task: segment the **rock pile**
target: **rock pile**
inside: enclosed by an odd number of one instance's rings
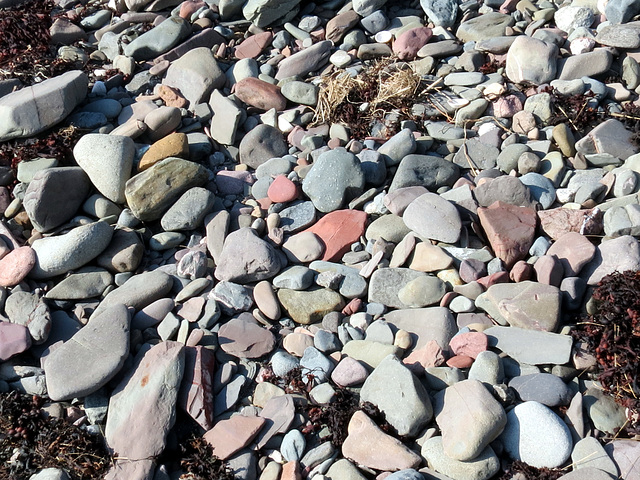
[[[483,480],[498,478],[515,459],[535,468],[564,469],[561,478],[640,479],[640,443],[620,430],[637,423],[637,412],[626,411],[589,376],[596,359],[569,335],[579,312],[595,310],[591,288],[612,271],[640,270],[640,149],[639,145],[640,41],[639,3],[623,0],[417,1],[183,0],[58,0],[50,33],[61,58],[83,61],[87,66],[26,86],[13,79],[0,81],[0,142],[15,142],[69,124],[84,133],[73,147],[73,161],[35,157],[1,169],[0,278],[0,392],[11,390],[48,396],[50,412],[73,403],[76,423],[103,437],[116,459],[107,480],[193,478],[159,460],[187,416],[239,479],[284,480],[432,479]],[[357,80],[376,64],[390,75],[410,69],[418,89],[404,95],[408,105],[370,108],[376,98],[348,98],[341,106],[352,122],[314,122],[315,112],[340,74]],[[367,405],[348,417],[343,443],[331,442],[328,427],[312,423],[309,408],[331,405],[346,388]],[[47,469],[31,479],[69,478],[63,471]],[[22,3],[18,0],[0,0],[0,8]]]

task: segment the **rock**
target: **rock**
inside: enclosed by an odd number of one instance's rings
[[[165,231],[188,230],[192,230],[202,226],[205,217],[213,207],[216,195],[202,187],[195,187],[186,191],[169,209],[161,218],[161,226]]]
[[[29,349],[31,345],[31,337],[28,328],[25,326],[4,321],[0,323],[0,361],[4,362],[12,357]]]
[[[215,426],[204,434],[204,439],[211,445],[214,455],[222,460],[226,460],[245,447],[252,441],[266,423],[266,419],[258,416],[254,417],[240,415],[236,415],[228,419],[217,422]]]
[[[484,207],[489,207],[494,203],[499,201],[506,204],[511,205],[531,208],[535,208],[535,202],[531,197],[531,191],[518,179],[507,174],[481,184],[473,191],[479,206]]]
[[[606,452],[614,461],[618,467],[620,474],[623,478],[636,479],[640,473],[637,463],[638,454],[640,450],[638,443],[633,440],[623,439],[619,439],[609,443],[604,447]]]
[[[523,401],[535,401],[549,407],[553,407],[561,405],[568,405],[571,400],[572,393],[568,386],[558,377],[554,375],[546,373],[537,373],[539,374],[523,375],[514,378],[509,382],[509,386],[515,390]]]
[[[608,455],[601,443],[595,437],[586,437],[575,443],[571,456],[572,463],[574,464],[574,471],[579,472],[587,472],[592,469],[597,469],[607,473],[614,477],[618,475],[618,470],[615,463]]]
[[[453,162],[464,170],[472,167],[478,169],[491,169],[495,167],[497,158],[500,152],[495,146],[482,142],[478,137],[467,140],[454,156]],[[480,115],[484,110],[483,108]]]
[[[559,334],[522,329],[517,327],[494,326],[484,331],[489,339],[489,346],[497,348],[519,362],[532,365],[549,364],[563,365],[568,362],[571,354],[572,340],[570,336]]]
[[[314,323],[321,320],[327,313],[340,310],[345,306],[344,301],[338,293],[328,289],[320,289],[305,291],[298,291],[286,289],[280,289],[277,293],[278,299],[286,312],[295,322],[305,325]]]
[[[459,169],[456,164],[435,156],[421,155],[412,154],[404,156],[400,161],[395,175],[389,188],[389,194],[405,187],[421,186],[433,191],[445,186],[451,187],[460,175]]]
[[[277,129],[269,125],[261,124],[245,135],[240,143],[239,149],[240,153],[240,161],[250,167],[255,169],[262,164],[271,158],[280,157],[288,153],[288,147],[281,134]]]
[[[154,142],[162,138],[171,133],[181,125],[181,113],[178,107],[160,106],[160,107],[149,112],[144,118],[144,124],[146,125],[145,136],[150,142]]]
[[[170,157],[157,163],[143,172],[136,175],[126,182],[125,193],[128,206],[138,219],[144,221],[158,220],[172,204],[184,193],[191,188],[203,185],[208,179],[207,170],[199,164],[178,158]]]
[[[312,167],[306,175],[302,184],[302,190],[310,198],[316,209],[322,212],[331,212],[339,209],[362,193],[365,183],[364,174],[357,158],[352,154],[343,149],[334,149],[321,154],[314,162]]]
[[[325,475],[328,480],[364,480],[366,479],[354,465],[348,460],[343,458],[332,463]]]
[[[463,462],[452,459],[444,453],[442,437],[432,437],[425,442],[422,447],[422,455],[427,461],[429,466],[449,478],[462,478],[472,480],[487,480],[493,477],[500,469],[500,462],[492,448],[488,446],[475,458],[469,461]]]
[[[249,105],[264,111],[274,109],[277,111],[283,111],[286,107],[287,99],[281,92],[280,88],[277,86],[256,78],[248,77],[239,81],[234,85],[233,90],[237,98]]]
[[[417,467],[421,462],[420,456],[411,451],[398,440],[382,432],[372,420],[363,411],[355,411],[348,425],[348,434],[342,446],[342,452],[344,456],[352,459],[356,462],[369,468],[374,468],[378,470],[393,471]],[[371,444],[376,445],[375,451],[370,448]]]
[[[453,26],[457,17],[458,4],[453,0],[440,1],[436,0],[421,0],[420,5],[431,21],[437,26],[441,26],[445,28]]]
[[[593,51],[571,56],[563,60],[559,61],[558,66],[559,74],[557,79],[564,80],[568,80],[579,79],[583,77],[595,77],[602,73],[606,72],[611,66],[613,59],[612,53],[602,47]]]
[[[599,44],[617,48],[628,49],[635,49],[640,47],[640,41],[638,38],[638,26],[626,25],[612,24],[606,26],[597,32],[596,40]]]
[[[640,269],[640,246],[635,238],[627,235],[602,242],[596,249],[592,260],[587,264],[583,268],[580,275],[589,285],[596,285],[603,277],[616,271],[623,272],[629,270],[636,270]],[[627,253],[623,256],[619,255],[620,250]]]
[[[64,470],[55,468],[46,468],[41,470],[36,474],[30,476],[28,480],[70,480],[67,474]]]
[[[124,48],[124,55],[134,58],[137,61],[151,59],[169,51],[181,41],[189,35],[191,28],[188,22],[181,18],[172,16],[150,30],[144,33],[128,44]]]
[[[281,61],[278,66],[278,70],[275,77],[276,81],[291,77],[296,76],[303,78],[309,73],[317,70],[327,62],[332,48],[332,43],[327,40],[319,42],[308,48],[302,50]]]
[[[609,119],[595,127],[575,144],[576,151],[584,155],[601,154],[607,154],[622,160],[624,160],[638,152],[638,148],[631,141],[631,134],[620,121],[613,119]]]
[[[144,246],[135,231],[125,228],[115,230],[112,240],[108,247],[96,258],[96,264],[114,273],[135,271],[140,264],[144,254]]]
[[[345,344],[342,350],[342,354],[346,355],[362,363],[371,369],[375,368],[381,363],[383,359],[392,354],[398,356],[402,350],[398,346],[383,344],[378,342],[365,340],[352,340]]]
[[[537,402],[529,401],[517,405],[507,415],[507,424],[500,438],[506,451],[512,459],[522,461],[537,468],[555,468],[561,466],[570,456],[573,445],[569,429],[561,419],[552,410]]]
[[[442,307],[426,307],[428,308],[406,309],[402,309],[389,312],[382,317],[390,324],[397,328],[405,331],[410,334],[414,351],[420,349],[426,346],[430,341],[434,341],[444,350],[448,350],[449,343],[458,330],[455,320],[449,309]],[[423,322],[424,318],[429,318],[430,322]]]
[[[44,238],[34,241],[32,246],[37,258],[36,263],[29,275],[35,279],[42,279],[54,277],[83,266],[103,252],[110,242],[113,234],[113,228],[105,222],[95,222],[75,228],[63,235]]]
[[[536,223],[536,212],[528,207],[517,207],[499,201],[486,208],[478,208],[478,214],[481,224],[487,235],[489,242],[497,257],[501,259],[505,264],[509,268],[525,257],[534,239]]]
[[[220,346],[226,353],[241,358],[259,358],[271,352],[275,346],[275,338],[271,332],[258,324],[251,314],[244,313],[226,323],[221,327],[218,335]]]
[[[624,407],[617,403],[612,397],[605,394],[598,388],[589,388],[584,393],[583,398],[583,402],[585,409],[595,428],[603,432],[612,433],[618,431],[627,421]]]
[[[325,215],[321,219],[305,232],[310,232],[316,235],[324,244],[324,253],[321,260],[332,262],[340,260],[354,242],[358,241],[365,231],[365,226],[367,219],[366,213],[358,210],[337,210]]]
[[[74,157],[78,164],[87,174],[93,184],[100,193],[113,202],[121,204],[125,202],[125,184],[130,177],[135,153],[135,145],[131,138],[114,135],[98,134],[86,134],[76,144],[73,150]]]
[[[569,232],[557,239],[551,246],[547,252],[547,255],[552,255],[559,259],[563,267],[565,276],[570,277],[577,276],[581,271],[584,266],[592,260],[596,252],[596,247],[584,236],[576,232]]]
[[[44,169],[35,174],[24,195],[24,208],[33,226],[41,232],[48,232],[62,225],[73,217],[88,195],[91,185],[88,176],[78,167],[60,167]]]
[[[428,239],[440,241],[448,243],[454,243],[458,241],[462,227],[460,217],[457,210],[453,204],[437,195],[432,193],[426,193],[415,199],[406,209],[403,215],[403,220],[407,227],[414,231],[418,236]]]
[[[105,310],[82,328],[69,340],[46,356],[45,370],[48,396],[54,401],[68,400],[77,397],[84,397],[96,391],[112,379],[121,369],[129,353],[129,325],[132,313],[123,305],[116,305]]]
[[[213,425],[214,407],[213,384],[213,377],[215,370],[215,356],[212,351],[202,346],[186,346],[185,351],[185,368],[182,383],[178,395],[178,404],[185,411],[205,430],[211,429]]]
[[[554,44],[550,44],[534,38],[523,35],[516,37],[508,52],[506,62],[506,74],[509,79],[515,83],[531,83],[537,85],[548,83],[556,77],[556,58],[558,55],[558,49]]]
[[[253,229],[243,228],[228,235],[224,243],[220,260],[215,271],[215,276],[218,280],[234,282],[244,284],[263,280],[274,277],[280,270],[281,266],[280,258],[272,246],[257,235]]]
[[[286,22],[293,18],[297,13],[299,9],[298,5],[301,0],[287,0],[284,2],[275,2],[272,0],[250,0],[243,5],[242,10],[243,17],[250,21],[257,27],[262,28],[276,22]]]
[[[108,415],[105,430],[105,437],[110,450],[133,461],[143,460],[160,454],[164,449],[167,435],[175,421],[175,408],[178,392],[184,369],[184,347],[180,343],[168,341],[159,343],[147,350],[143,350],[137,355],[134,366],[118,385],[110,398]]]
[[[176,60],[172,62],[163,81],[163,84],[178,89],[181,93],[189,102],[192,109],[198,104],[208,100],[213,90],[221,88],[225,85],[226,77],[218,65],[210,48],[201,47],[190,50]]]
[[[17,285],[24,280],[35,265],[37,260],[35,252],[32,248],[28,246],[16,248],[0,259],[0,287],[12,287]]]
[[[211,121],[211,135],[214,140],[224,145],[231,145],[235,142],[236,132],[245,113],[230,99],[221,94],[218,90],[214,90],[210,97],[209,104],[213,112],[213,117]]]
[[[432,419],[433,413],[430,399],[425,389],[415,376],[394,356],[390,355],[383,359],[369,376],[362,387],[360,394],[361,401],[368,401],[377,406],[385,415],[386,420],[396,429],[399,435],[415,437],[426,425]]]
[[[475,41],[479,41],[496,37],[504,36],[507,28],[513,24],[513,20],[510,16],[495,12],[489,12],[462,22],[456,31],[456,36],[461,42]]]
[[[76,70],[51,78],[0,97],[0,143],[15,138],[23,138],[35,135],[57,124],[66,118],[87,95],[88,79],[87,74]]]
[[[417,27],[405,31],[397,37],[395,42],[393,44],[393,50],[400,60],[411,60],[415,59],[419,51],[424,45],[428,43],[432,36],[432,30],[427,27]]]

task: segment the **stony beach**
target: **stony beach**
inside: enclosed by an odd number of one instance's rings
[[[0,426],[1,473],[13,480],[175,480],[180,479],[311,480],[581,480],[640,479],[640,396],[638,363],[640,330],[640,243],[640,2],[628,0],[412,0],[301,1],[297,0],[58,0],[54,3],[0,0],[0,212]],[[109,463],[84,471],[59,464],[33,464],[29,444],[39,429],[16,417],[71,423],[108,449]],[[31,30],[40,21],[48,64],[24,60],[36,46],[20,51],[21,30]],[[200,460],[175,459],[186,439],[200,446]],[[33,406],[9,412],[9,401],[33,396]],[[216,461],[218,475],[192,467]],[[50,459],[64,451],[65,442],[51,443]]]

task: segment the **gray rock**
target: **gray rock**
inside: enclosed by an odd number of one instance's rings
[[[260,124],[245,135],[241,141],[239,147],[240,162],[245,164],[254,169],[258,168],[262,164],[268,160],[275,157],[282,157],[288,153],[288,147],[279,130],[267,124]]]
[[[96,257],[106,249],[110,242],[113,234],[113,228],[105,222],[96,222],[74,228],[66,234],[39,239],[33,242],[32,247],[37,257],[36,264],[29,274],[32,278],[39,279],[51,278],[81,267]]]
[[[275,76],[276,80],[281,80],[289,77],[298,76],[302,78],[311,72],[317,70],[327,62],[333,46],[331,41],[326,40],[319,42],[308,48],[302,50],[281,61],[278,65],[278,71]]]
[[[221,94],[219,90],[215,89],[210,96],[209,104],[213,113],[210,130],[212,138],[216,141],[224,145],[233,145],[235,141],[236,132],[245,115],[243,111],[230,99]]]
[[[519,362],[533,365],[548,364],[563,365],[569,361],[573,342],[571,337],[566,335],[523,329],[516,327],[493,326],[484,332],[488,337],[490,346],[502,351]]]
[[[281,92],[284,97],[292,103],[312,106],[316,106],[318,100],[319,88],[309,83],[298,81],[292,81],[285,84],[281,87]]]
[[[636,270],[640,269],[640,245],[634,237],[626,235],[617,238],[602,242],[596,249],[595,255],[591,261],[583,267],[580,273],[580,277],[586,281],[588,285],[596,285],[603,277],[616,271],[623,272],[629,270]],[[622,251],[626,252],[624,256],[618,254]]]
[[[403,215],[403,220],[406,226],[423,238],[449,243],[455,243],[459,239],[462,226],[460,216],[455,206],[450,202],[433,193],[427,193],[422,195],[410,203]]]
[[[457,165],[442,158],[434,156],[412,154],[402,158],[389,188],[389,193],[398,189],[411,186],[423,186],[431,191],[435,191],[444,186],[451,187],[460,176],[460,172]]]
[[[405,309],[397,310],[386,313],[383,317],[388,323],[398,329],[406,331],[410,334],[412,342],[412,349],[417,350],[423,348],[429,341],[434,340],[445,352],[449,347],[449,343],[458,330],[454,317],[448,308],[441,307],[426,307],[428,308]],[[430,318],[428,322],[423,321],[426,318]]]
[[[37,294],[21,291],[14,291],[6,300],[4,307],[5,313],[11,323],[21,325],[27,327],[34,344],[42,344],[47,340],[52,326],[50,310],[47,305]]]
[[[640,5],[631,0],[612,0],[606,4],[604,12],[608,21],[614,24],[622,24],[627,22],[640,12]]]
[[[364,188],[365,182],[364,174],[357,158],[344,149],[340,148],[325,152],[318,157],[305,177],[302,184],[302,190],[311,200],[317,210],[327,213],[339,209],[361,194]]]
[[[69,340],[46,357],[45,368],[48,396],[55,401],[67,400],[77,397],[84,397],[98,390],[116,375],[122,367],[129,353],[129,328],[131,313],[124,305],[114,305],[95,317]]]
[[[500,461],[491,447],[487,447],[473,460],[464,462],[453,460],[444,453],[442,437],[432,437],[423,444],[421,452],[422,456],[426,459],[429,466],[447,477],[444,478],[472,480],[487,480],[493,477],[500,469]]]
[[[518,178],[521,183],[528,187],[534,200],[540,203],[543,209],[548,209],[555,202],[556,196],[556,190],[552,182],[547,178],[537,173],[530,172]]]
[[[399,295],[399,290],[410,282],[421,277],[426,277],[425,273],[405,268],[381,268],[374,271],[370,279],[368,297],[368,301],[382,304],[392,308],[407,308],[412,306],[407,305],[400,300]]]
[[[494,352],[487,350],[478,354],[468,373],[468,380],[475,380],[492,385],[497,385],[502,383],[504,379],[504,369],[502,359]]]
[[[275,288],[284,288],[294,290],[305,290],[313,284],[314,280],[314,272],[307,267],[299,265],[294,265],[283,270],[275,277],[273,278],[272,283]]]
[[[393,136],[378,149],[379,153],[384,156],[386,165],[389,166],[397,165],[403,159],[407,156],[415,152],[416,148],[416,144],[415,137],[410,129],[405,128]]]
[[[558,49],[554,44],[550,44],[534,38],[522,35],[516,38],[511,46],[507,55],[506,66],[506,74],[510,80],[516,83],[531,83],[537,85],[547,83],[554,79],[556,74],[556,58],[558,54]]]
[[[299,461],[303,456],[306,446],[306,440],[300,431],[293,429],[288,432],[283,438],[280,448],[280,451],[286,461]]]
[[[574,466],[574,471],[581,472],[589,472],[585,469],[597,469],[607,473],[614,477],[618,476],[618,470],[616,464],[608,455],[601,443],[595,437],[586,437],[575,443],[573,450],[571,454],[571,459]]]
[[[549,407],[553,407],[561,405],[568,405],[573,394],[567,385],[558,376],[547,373],[537,373],[539,374],[524,375],[513,378],[509,383],[509,387],[513,388],[518,394],[523,401],[535,401]]]
[[[583,404],[585,409],[595,428],[603,432],[612,434],[624,426],[627,421],[624,407],[615,402],[614,398],[607,395],[597,388],[588,388],[583,395]]]
[[[309,374],[313,376],[318,383],[324,383],[329,377],[334,367],[334,363],[316,348],[310,346],[305,349],[302,357],[300,360],[300,366],[302,369],[302,373],[303,377]]]
[[[280,212],[280,227],[287,233],[295,233],[313,224],[316,218],[316,210],[312,201],[301,201],[303,202],[294,203]]]
[[[479,170],[491,169],[495,167],[497,158],[500,152],[497,148],[474,137],[466,141],[460,148],[455,155],[453,161],[458,166],[463,169],[468,169],[473,168]]]
[[[475,41],[479,41],[496,37],[504,36],[507,27],[513,25],[514,21],[511,16],[495,12],[489,12],[461,23],[456,32],[456,37],[463,42]]]
[[[262,28],[270,25],[274,23],[283,23],[289,21],[298,13],[300,0],[288,0],[284,1],[264,0],[250,0],[243,5],[242,12],[245,19],[250,21],[257,27]]]
[[[379,186],[383,184],[386,178],[387,172],[385,161],[381,154],[374,150],[365,149],[357,155],[363,172],[366,184],[370,184],[374,186]]]
[[[144,33],[128,44],[124,48],[124,54],[138,61],[143,60],[148,60],[167,52],[188,36],[191,32],[191,27],[189,23],[180,17],[176,16],[171,16],[157,26]]]
[[[579,79],[583,77],[595,77],[607,71],[611,66],[613,60],[613,56],[610,51],[602,48],[593,51],[571,56],[565,59],[559,59],[558,64],[558,69],[559,73],[558,78],[561,80],[568,80]]]
[[[215,200],[215,195],[207,189],[199,187],[195,187],[186,191],[169,209],[161,218],[161,226],[165,231],[188,230],[192,230],[202,226],[205,217],[213,207]]]
[[[55,300],[81,300],[100,296],[113,281],[112,275],[107,271],[103,269],[94,267],[85,267],[66,277],[46,293],[45,297]]]
[[[58,76],[51,78],[0,97],[0,143],[11,139],[29,137],[41,132],[65,119],[87,95],[88,79],[87,75],[80,71],[70,71]]]
[[[281,270],[281,260],[272,245],[258,237],[254,230],[249,228],[242,228],[226,236],[220,260],[215,271],[215,276],[218,280],[235,282],[242,284],[260,281],[274,277]]]
[[[23,205],[32,224],[39,232],[47,232],[56,228],[72,218],[84,201],[90,190],[91,184],[86,174],[78,167],[60,167],[40,170],[35,174],[24,195]]]
[[[455,0],[447,0],[443,1],[439,0],[421,0],[420,5],[429,18],[436,26],[440,26],[444,28],[451,27],[454,25],[457,16],[458,4]]]
[[[309,268],[319,273],[326,272],[334,272],[345,277],[340,282],[338,289],[339,293],[344,297],[348,299],[363,297],[367,290],[367,281],[360,275],[358,270],[341,264],[321,261],[314,261],[309,264]]]

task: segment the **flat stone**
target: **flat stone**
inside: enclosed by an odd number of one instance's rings
[[[165,231],[186,230],[192,230],[203,225],[204,218],[210,211],[213,207],[215,200],[215,195],[207,189],[200,187],[193,187],[180,196],[176,201],[164,214],[161,219],[161,226]]]
[[[440,241],[448,243],[454,243],[458,241],[462,227],[459,213],[453,204],[436,194],[430,193],[426,193],[415,199],[406,209],[403,215],[403,219],[406,225],[419,236],[423,238]]]
[[[479,41],[505,35],[506,28],[514,24],[511,16],[495,12],[489,12],[461,23],[456,32],[456,37],[463,42],[475,41]]]
[[[289,20],[298,13],[300,0],[287,0],[284,2],[275,2],[272,0],[251,0],[242,6],[242,13],[245,19],[249,20],[257,27],[262,28],[276,22],[285,22]]]
[[[28,328],[25,326],[8,322],[0,322],[0,361],[4,362],[12,357],[29,349],[31,345],[31,337]]]
[[[346,252],[349,251],[351,244],[359,240],[364,233],[367,216],[366,212],[355,210],[338,210],[329,213],[321,218],[318,222],[306,231],[313,233],[324,243],[325,249],[321,260],[332,262],[339,261]]]
[[[595,437],[586,437],[575,443],[571,456],[572,463],[574,464],[574,471],[579,472],[588,472],[593,469],[597,469],[601,471],[605,472],[614,477],[618,475],[618,469],[614,461],[610,458],[602,444]]]
[[[341,310],[345,304],[343,299],[338,293],[328,289],[320,289],[305,291],[298,291],[286,289],[280,289],[277,293],[278,298],[282,306],[289,316],[297,323],[305,325],[315,323],[321,320],[328,313]]]
[[[138,61],[151,59],[169,51],[185,38],[189,35],[191,29],[189,23],[180,17],[170,17],[152,29],[144,33],[123,48],[125,56],[131,57]]]
[[[593,51],[571,56],[564,60],[560,60],[558,64],[559,73],[558,78],[561,80],[566,80],[579,79],[583,77],[595,77],[607,71],[611,66],[613,59],[611,52],[603,48],[600,48]]]
[[[109,245],[96,259],[96,264],[114,273],[129,272],[135,271],[141,263],[144,253],[144,246],[137,233],[130,229],[126,228],[116,229]]]
[[[262,417],[251,417],[240,415],[236,415],[227,420],[222,420],[216,423],[214,427],[205,433],[203,438],[211,445],[214,455],[224,461],[248,445],[255,437],[266,423],[266,419]]]
[[[221,88],[225,85],[226,79],[224,73],[220,68],[210,48],[202,47],[190,50],[170,64],[162,84],[178,89],[189,102],[191,108],[204,101],[208,101],[213,90]]]
[[[631,479],[635,480],[640,477],[640,469],[637,460],[640,449],[637,441],[625,439],[618,439],[609,443],[604,447],[606,452],[614,461],[618,467],[620,474],[623,478]]]
[[[281,91],[280,87],[256,78],[248,77],[237,82],[234,86],[233,91],[237,98],[249,105],[261,110],[266,111],[272,109],[279,111],[286,109],[287,100]]]
[[[539,374],[523,375],[514,378],[509,382],[509,386],[515,390],[523,401],[536,401],[549,407],[553,407],[561,405],[567,405],[571,402],[572,393],[568,386],[558,377],[554,375],[546,373],[537,373]]]
[[[444,478],[462,478],[470,480],[487,480],[493,477],[500,469],[500,461],[491,447],[487,446],[477,457],[469,461],[462,462],[452,459],[445,454],[443,446],[443,441],[442,437],[432,437],[423,444],[421,452],[430,467],[447,476]]]
[[[213,383],[213,377],[215,369],[215,356],[213,351],[202,346],[186,346],[185,351],[185,366],[183,380],[178,395],[178,403],[182,409],[188,413],[203,429],[208,430],[213,427],[214,406]]]
[[[584,266],[581,272],[580,277],[586,281],[588,285],[595,285],[606,276],[616,271],[621,272],[640,269],[640,245],[634,237],[627,235],[602,242],[596,249],[592,260]],[[626,252],[624,256],[618,254],[622,251]]]
[[[450,341],[458,330],[455,320],[449,309],[442,307],[426,307],[428,308],[403,309],[387,312],[383,317],[388,323],[396,327],[409,333],[411,337],[413,350],[417,350],[426,346],[431,340],[435,341],[444,351],[448,350]],[[430,320],[427,322],[423,321],[426,317]]]
[[[342,350],[342,353],[364,364],[371,369],[376,368],[387,356],[392,354],[398,356],[402,350],[398,347],[394,345],[389,345],[374,341],[364,340],[352,340],[345,344]]]
[[[516,327],[495,326],[483,331],[489,337],[489,346],[497,348],[519,362],[532,365],[551,364],[563,365],[569,361],[573,342],[571,337],[566,335],[523,329]]]
[[[279,63],[275,79],[280,80],[290,77],[297,76],[304,78],[305,75],[320,68],[323,64],[327,62],[332,48],[332,42],[325,40],[317,43],[312,46],[290,56]]]
[[[403,188],[414,186],[421,186],[432,191],[434,191],[444,186],[453,186],[454,182],[459,178],[460,174],[459,168],[456,164],[435,156],[411,154],[405,156],[401,159],[389,189],[389,194]]]
[[[96,391],[112,379],[121,369],[129,353],[129,326],[132,313],[123,305],[116,305],[105,310],[82,328],[69,340],[46,356],[45,371],[48,395],[54,401],[68,400],[77,397],[84,397]]]

